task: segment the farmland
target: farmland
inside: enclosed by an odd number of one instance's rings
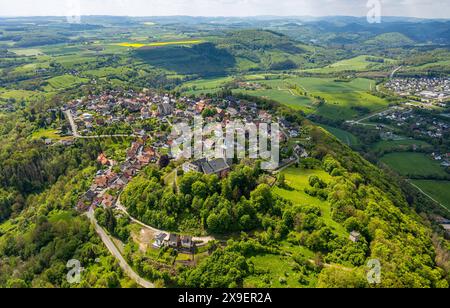
[[[175,45],[191,45],[200,44],[204,42],[205,41],[199,40],[188,40],[184,41],[180,41],[162,42],[142,43],[122,43],[116,44],[117,46],[134,48],[151,47],[159,47]]]
[[[62,75],[64,76],[59,76],[49,79],[48,82],[52,89],[56,90],[68,88],[78,86],[83,83],[87,82],[88,80],[83,78],[79,78],[71,75]]]
[[[406,140],[386,141],[382,141],[375,143],[377,144],[372,145],[372,149],[376,151],[377,152],[393,152],[398,151],[398,152],[410,150],[415,146],[418,148],[427,149],[432,149],[431,145],[421,140],[405,139]]]
[[[382,68],[384,63],[391,64],[393,61],[389,59],[385,59],[383,58],[379,60],[384,62],[382,63],[374,63],[373,57],[366,55],[361,55],[363,56],[358,56],[350,59],[342,60],[328,66],[322,68],[318,68],[303,70],[303,72],[309,72],[313,73],[326,74],[342,72],[349,71],[363,71],[371,69],[377,69]]]
[[[345,82],[338,81],[332,78],[291,77],[280,80],[258,81],[271,87],[273,91],[264,91],[266,96],[296,109],[304,110],[307,114],[311,113],[328,118],[336,120],[348,120],[359,116],[358,108],[363,108],[369,112],[375,111],[386,107],[388,103],[382,99],[374,96],[369,93],[370,89],[375,87],[374,82],[368,79],[355,79]],[[324,104],[315,105],[311,103],[319,98],[326,100]],[[246,91],[247,94],[257,95],[261,95],[261,91]]]
[[[450,181],[444,181],[422,180],[414,180],[412,183],[416,185],[426,193],[428,194],[433,198],[440,203],[445,206],[450,210]]]
[[[356,118],[362,114],[381,110],[387,106],[388,102],[369,93],[371,90],[375,89],[375,85],[374,81],[362,78],[358,78],[346,81],[342,81],[331,78],[305,77],[296,77],[292,75],[276,74],[270,74],[268,75],[247,75],[239,76],[239,78],[248,82],[260,84],[265,87],[261,89],[254,89],[250,90],[241,88],[234,89],[234,93],[242,93],[254,96],[265,97],[279,102],[296,110],[300,110],[308,114],[315,114],[327,118],[335,120],[346,120]],[[202,79],[184,84],[179,88],[189,95],[195,94],[215,92],[230,82],[230,77],[205,80]],[[320,99],[324,99],[326,103],[320,104],[317,102]]]
[[[360,142],[356,136],[348,132],[338,128],[325,125],[318,125],[325,129],[336,137],[341,141],[349,146],[356,146],[360,145]]]
[[[405,153],[393,153],[385,155],[381,159],[382,162],[390,167],[401,175],[411,178],[424,177],[446,177],[447,174],[438,162],[434,161],[426,155],[421,153],[414,153],[409,152]]]

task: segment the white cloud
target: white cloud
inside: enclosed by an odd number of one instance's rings
[[[365,16],[368,10],[366,6],[367,0],[11,0],[0,0],[0,16],[61,16],[68,15],[68,2],[79,2],[82,15],[113,15],[146,16],[184,15],[199,16],[253,16],[257,15],[310,16],[342,15]],[[446,0],[380,0],[382,4],[383,14],[389,16],[408,16],[432,18],[450,18],[450,1]]]

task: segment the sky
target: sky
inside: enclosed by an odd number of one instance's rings
[[[380,3],[382,16],[397,16],[431,18],[450,18],[450,0],[0,0],[0,16],[62,16],[85,15],[151,16],[168,16],[177,15],[200,16],[248,16],[267,15],[290,16],[366,16],[369,11],[368,4],[376,2]]]

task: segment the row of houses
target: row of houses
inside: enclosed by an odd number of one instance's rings
[[[118,191],[122,190],[141,169],[150,163],[157,161],[157,153],[153,148],[145,146],[145,143],[141,140],[138,141],[133,142],[130,148],[127,152],[127,158],[125,162],[119,165],[118,169],[113,167],[117,166],[116,162],[107,158],[105,154],[101,153],[98,158],[98,163],[108,168],[104,170],[99,170],[96,175],[90,188],[80,200],[77,205],[78,210],[83,211],[87,210],[91,205],[97,207],[113,207],[117,199],[114,195],[107,191]]]
[[[189,252],[195,249],[196,245],[191,236],[181,236],[176,234],[158,233],[155,237],[155,242],[153,243],[153,247],[156,248],[167,247],[175,249],[179,249],[189,251]]]

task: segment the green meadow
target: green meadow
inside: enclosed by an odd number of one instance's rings
[[[431,149],[432,147],[431,145],[426,142],[419,140],[408,139],[404,140],[400,140],[382,141],[376,143],[376,144],[372,145],[372,149],[377,152],[384,152],[405,151],[411,149],[414,145],[418,147],[418,148],[427,149]]]
[[[313,69],[303,70],[301,71],[307,72],[323,74],[328,74],[349,71],[364,71],[370,69],[376,69],[382,67],[383,63],[377,63],[367,60],[372,56],[366,55],[362,55],[350,59],[346,59],[327,66],[322,68],[317,68]],[[389,59],[384,59],[385,63],[392,63],[393,61]]]
[[[423,180],[413,180],[413,184],[417,186],[432,197],[437,201],[446,207],[450,210],[450,181],[445,181]]]
[[[354,135],[349,132],[346,131],[335,127],[319,124],[319,126],[323,128],[332,134],[336,137],[342,142],[348,145],[349,146],[355,146],[360,145],[360,142],[358,138]]]
[[[306,170],[292,167],[282,171],[285,176],[288,189],[284,189],[279,187],[274,187],[273,190],[276,194],[285,198],[291,201],[296,205],[314,205],[320,207],[321,211],[322,217],[327,225],[335,229],[338,234],[345,237],[348,236],[346,231],[343,226],[336,222],[332,219],[330,203],[311,196],[305,193],[304,189],[309,187],[309,178],[314,175],[326,182],[329,182],[332,178],[329,174],[321,170]]]
[[[56,90],[69,88],[81,85],[82,84],[88,82],[88,79],[78,77],[66,74],[61,76],[54,77],[48,80],[49,86],[51,87],[47,87],[47,90]]]
[[[448,175],[442,167],[441,167],[439,162],[432,160],[432,158],[422,153],[417,153],[408,152],[404,153],[391,153],[386,155],[381,158],[381,162],[382,162],[400,174],[400,175],[412,178],[416,177],[425,176],[425,177],[430,176],[444,177]]]
[[[347,120],[356,118],[369,112],[374,112],[385,108],[389,105],[387,101],[370,94],[369,92],[375,88],[375,81],[369,79],[361,78],[345,81],[340,81],[333,78],[301,77],[297,77],[282,75],[248,75],[239,77],[247,81],[264,85],[263,88],[254,90],[240,89],[235,89],[234,93],[242,93],[254,96],[263,97],[277,101],[296,110],[300,110],[308,114],[316,114],[329,119],[338,120]],[[218,91],[227,83],[234,79],[231,77],[220,77],[222,78],[201,79],[186,83],[177,88],[187,95],[213,93]],[[323,98],[326,102],[320,106],[317,103],[318,98]]]

